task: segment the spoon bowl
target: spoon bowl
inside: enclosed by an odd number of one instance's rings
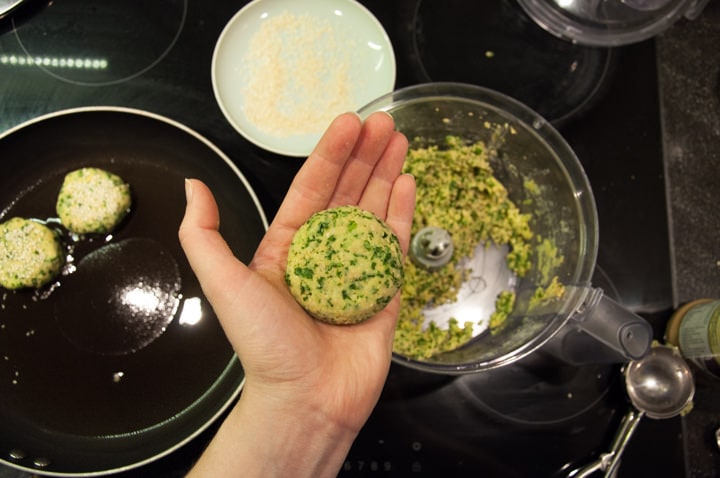
[[[675,347],[656,346],[651,349],[647,356],[640,360],[631,362],[627,367],[625,373],[626,388],[628,396],[634,406],[651,418],[658,419],[670,418],[679,414],[690,404],[693,398],[695,389],[693,377],[688,365]]]
[[[610,451],[604,453],[594,462],[579,469],[572,470],[567,476],[571,478],[583,478],[588,477],[601,470],[606,478],[614,477],[623,452],[643,416],[647,416],[654,419],[665,419],[689,412],[695,392],[695,383],[689,366],[676,347],[654,345],[643,358],[630,362],[624,370],[627,395],[633,405],[624,417],[612,443]]]

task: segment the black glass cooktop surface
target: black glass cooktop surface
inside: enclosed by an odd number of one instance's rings
[[[369,0],[362,2],[381,20],[393,42],[398,64],[397,87],[430,81],[462,81],[491,87],[520,99],[550,119],[574,148],[589,177],[597,202],[600,225],[600,245],[595,282],[627,307],[649,318],[659,338],[672,305],[669,251],[654,43],[650,41],[612,50],[580,47],[552,38],[532,23],[513,1],[466,2],[398,1]],[[228,125],[215,101],[210,80],[210,63],[214,45],[223,27],[244,2],[184,0],[139,1],[67,0],[30,2],[15,15],[0,22],[0,132],[40,115],[67,108],[93,105],[135,107],[177,120],[207,137],[236,163],[254,188],[271,219],[302,160],[268,153],[247,142]],[[610,446],[611,438],[628,406],[617,366],[595,365],[572,368],[540,353],[509,367],[485,374],[454,377],[431,375],[393,365],[381,400],[347,457],[340,476],[480,476],[491,477],[564,476],[574,467],[591,461]],[[619,476],[680,476],[684,475],[680,419],[643,421],[628,449]],[[213,426],[195,440],[162,460],[120,475],[130,477],[182,477],[213,434]],[[28,476],[3,467],[0,476]]]

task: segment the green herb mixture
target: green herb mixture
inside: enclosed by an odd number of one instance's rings
[[[412,235],[427,226],[441,227],[451,234],[455,250],[451,262],[440,270],[431,272],[406,259],[402,295],[402,305],[393,347],[395,352],[410,358],[420,359],[457,348],[472,338],[473,322],[460,324],[452,318],[446,330],[433,323],[424,328],[423,309],[430,304],[439,305],[455,301],[460,287],[470,271],[457,265],[463,258],[472,257],[476,246],[482,242],[509,246],[507,261],[509,269],[519,277],[523,277],[531,268],[534,235],[530,227],[531,216],[520,212],[517,206],[509,199],[507,190],[495,176],[488,160],[488,150],[483,142],[465,145],[460,138],[450,136],[443,147],[414,148],[409,151],[403,171],[411,174],[416,178],[418,199],[413,224]],[[515,292],[505,291],[497,297],[495,311],[490,318],[491,332],[502,328],[515,303]],[[556,297],[562,294],[562,286],[554,280],[548,289],[538,289],[538,302],[551,295]],[[554,256],[547,251],[549,257],[558,257],[556,249]]]

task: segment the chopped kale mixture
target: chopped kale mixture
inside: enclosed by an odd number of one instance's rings
[[[451,234],[455,250],[451,262],[439,270],[430,272],[408,259],[405,263],[404,283],[402,289],[402,305],[394,342],[394,351],[409,358],[422,359],[459,347],[473,337],[473,322],[460,323],[452,318],[446,330],[433,323],[425,326],[423,308],[455,302],[460,287],[471,271],[457,265],[465,258],[472,257],[477,244],[509,245],[507,263],[510,270],[519,277],[525,276],[532,266],[533,249],[538,245],[530,226],[531,216],[521,212],[508,196],[508,191],[495,176],[488,159],[488,150],[483,142],[467,145],[459,137],[447,137],[445,145],[410,149],[403,172],[412,174],[416,178],[418,199],[413,224],[412,235],[428,225],[443,228]],[[497,296],[495,310],[489,319],[491,332],[501,330],[515,305],[515,292],[505,291]],[[538,301],[562,292],[562,286],[555,280],[547,288],[538,292]],[[547,270],[551,270],[558,258],[557,251],[547,250],[553,246],[543,240]],[[531,181],[527,188],[538,188]]]

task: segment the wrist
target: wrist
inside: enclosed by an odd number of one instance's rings
[[[333,477],[337,475],[358,431],[336,422],[326,415],[321,408],[307,405],[307,400],[301,406],[284,401],[274,400],[246,387],[241,397],[226,419],[215,437],[189,476],[194,477],[212,476],[221,478],[234,476],[253,477],[257,476],[268,477]]]

